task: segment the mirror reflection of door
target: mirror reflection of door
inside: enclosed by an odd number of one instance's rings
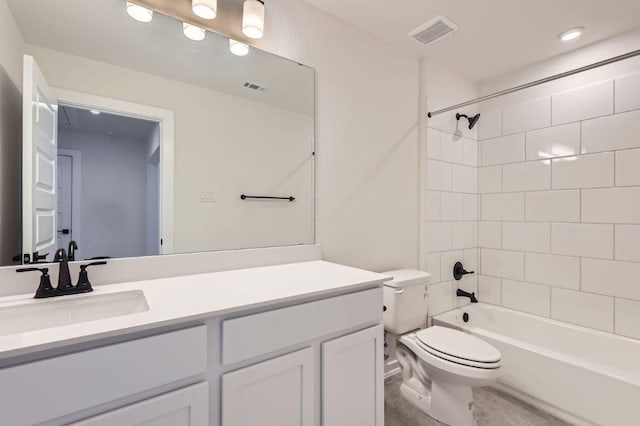
[[[28,261],[37,261],[52,260],[56,245],[56,198],[57,131],[58,105],[53,93],[32,56],[24,55],[23,98],[23,189],[23,252]]]

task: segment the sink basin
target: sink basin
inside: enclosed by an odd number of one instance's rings
[[[0,305],[0,336],[49,328],[95,320],[110,318],[144,312],[150,310],[143,291],[128,291],[123,292],[99,295],[92,294],[75,296],[63,296],[58,298],[46,300],[35,300],[7,305]]]

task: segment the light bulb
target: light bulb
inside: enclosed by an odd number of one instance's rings
[[[194,41],[202,41],[205,37],[206,32],[205,29],[199,27],[185,22],[183,22],[183,32],[186,37]]]
[[[246,56],[249,52],[249,46],[246,44],[236,40],[230,39],[229,40],[229,48],[231,53],[237,56]]]
[[[192,0],[192,11],[198,16],[204,19],[213,20],[217,15],[217,0]]]
[[[129,16],[136,20],[140,22],[147,23],[151,21],[153,17],[153,10],[132,3],[127,1],[126,5],[126,9]]]
[[[242,31],[248,38],[257,39],[262,38],[264,30],[264,18],[265,12],[264,3],[260,0],[247,0],[244,2],[243,13],[243,22]]]

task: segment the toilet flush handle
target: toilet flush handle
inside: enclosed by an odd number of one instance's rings
[[[396,289],[395,292],[395,294],[402,294],[404,293],[404,289]]]

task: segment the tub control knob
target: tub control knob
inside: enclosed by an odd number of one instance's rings
[[[455,280],[461,280],[464,275],[473,274],[474,274],[474,271],[469,271],[465,270],[462,263],[461,262],[457,262],[454,266],[453,271],[453,276]]]

